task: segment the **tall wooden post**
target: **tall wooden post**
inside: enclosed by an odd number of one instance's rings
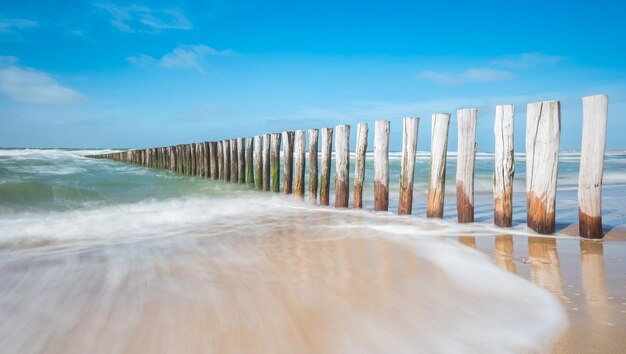
[[[187,145],[189,150],[189,161],[190,169],[188,174],[192,176],[196,175],[196,171],[197,167],[196,162],[196,145],[197,144],[193,143]]]
[[[494,166],[493,188],[494,198],[494,224],[501,227],[512,227],[513,198],[513,182],[515,165],[514,164],[514,105],[497,105],[494,128],[495,143]]]
[[[210,162],[210,142],[204,142],[203,148],[204,156],[204,176],[205,178],[209,178],[211,177],[210,170],[211,165]]]
[[[527,219],[527,223],[529,227],[539,233],[548,234],[555,232],[555,214],[558,160],[560,139],[560,102],[555,101],[528,103],[527,110],[526,158]]]
[[[233,183],[237,183],[238,181],[238,152],[237,139],[230,139],[229,143],[230,145],[230,162],[231,166],[230,173],[230,182]]]
[[[254,136],[254,151],[255,181],[255,188],[260,191],[264,190],[263,189],[263,158],[262,154],[263,144],[261,135]]]
[[[579,212],[579,232],[581,237],[587,238],[598,239],[603,237],[602,222],[602,208],[601,204],[602,190],[602,183],[608,114],[608,95],[596,95],[583,98],[583,130],[581,148],[578,196]]]
[[[357,137],[355,155],[354,191],[353,208],[362,208],[362,196],[365,173],[365,168],[368,133],[368,127],[367,123],[359,123],[357,127]]]
[[[263,162],[263,191],[270,191],[271,167],[270,159],[271,141],[271,134],[265,134],[263,140],[263,158],[262,156]]]
[[[245,148],[245,138],[237,138],[237,145],[238,167],[238,183],[242,184],[246,184],[246,171]]]
[[[214,140],[209,143],[210,166],[210,176],[212,180],[216,180],[218,177],[219,171],[217,151],[217,144]]]
[[[272,133],[271,136],[270,157],[271,171],[271,191],[277,193],[280,191],[280,155],[281,137],[281,133]]]
[[[400,185],[398,211],[398,215],[410,215],[412,212],[413,197],[414,175],[417,146],[417,138],[419,122],[419,118],[405,118],[403,121],[403,138],[401,167],[400,174]]]
[[[350,162],[349,149],[349,145],[350,125],[338,125],[335,129],[335,153],[336,157],[335,168],[335,208],[347,208],[349,204],[349,166]]]
[[[294,153],[294,163],[295,167],[294,180],[294,193],[297,197],[302,198],[304,197],[305,189],[305,176],[306,154],[306,149],[305,132],[302,130],[295,130]]]
[[[319,129],[308,129],[309,141],[309,199],[314,205],[317,201],[318,181],[318,139]]]
[[[247,183],[249,188],[254,188],[255,184],[254,167],[254,158],[253,154],[254,142],[253,137],[246,138],[245,158],[246,174],[245,179]]]
[[[443,218],[445,186],[447,150],[448,135],[450,119],[450,114],[444,113],[432,114],[431,135],[431,155],[428,194],[427,217]]]
[[[457,111],[458,131],[457,171],[456,176],[457,212],[459,223],[468,223],[474,221],[474,176],[475,164],[476,142],[476,129],[478,113],[476,109],[462,109]]]
[[[389,197],[389,159],[388,155],[389,149],[389,142],[390,122],[385,120],[378,120],[375,124],[374,158],[374,211],[388,211]]]
[[[222,181],[226,180],[225,179],[224,174],[224,164],[225,166],[224,157],[223,142],[219,140],[216,144],[217,150],[217,154],[218,164],[217,169],[218,167],[218,179]]]
[[[321,128],[321,141],[322,145],[321,152],[321,160],[320,183],[320,205],[329,205],[330,177],[331,162],[332,146],[332,128]]]
[[[231,166],[231,152],[230,141],[227,139],[222,141],[223,145],[224,163],[224,182],[229,182],[230,180]]]
[[[283,135],[282,139],[284,143],[283,146],[283,194],[291,194],[293,187],[293,174],[294,140],[294,131],[285,131]]]

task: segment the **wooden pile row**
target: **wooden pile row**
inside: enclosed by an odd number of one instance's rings
[[[234,183],[245,183],[258,190],[277,192],[281,190],[280,175],[282,142],[283,166],[282,192],[305,198],[306,146],[304,129],[249,137],[144,149],[92,156],[167,170],[180,174],[197,176]],[[556,101],[529,103],[527,108],[526,159],[527,225],[538,233],[549,234],[555,232],[555,217],[557,174],[561,124],[560,102]],[[609,98],[604,94],[583,98],[583,126],[579,188],[579,230],[582,237],[599,239],[603,236],[601,214],[601,192]],[[495,138],[495,159],[493,185],[494,199],[494,224],[503,227],[512,227],[514,159],[514,106],[500,104],[496,109],[494,130]],[[474,171],[476,148],[476,130],[478,114],[477,109],[462,109],[457,111],[458,139],[456,187],[458,222],[465,223],[474,221]],[[428,190],[427,216],[442,218],[443,214],[445,187],[447,148],[450,113],[432,115],[430,179]],[[309,199],[322,205],[329,205],[333,128],[308,129]],[[412,214],[414,176],[419,118],[404,118],[398,214]],[[380,120],[375,123],[374,146],[374,211],[387,211],[389,206],[389,143],[390,121]],[[334,129],[335,151],[335,208],[345,208],[349,206],[350,125],[339,125]],[[357,127],[355,167],[353,189],[353,208],[362,208],[366,152],[368,144],[368,124],[360,123]],[[321,163],[318,177],[318,138],[321,134]]]

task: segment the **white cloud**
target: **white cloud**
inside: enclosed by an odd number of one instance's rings
[[[505,56],[501,58],[491,61],[491,65],[505,67],[513,69],[518,69],[538,67],[538,66],[554,64],[561,61],[564,58],[561,56],[551,55],[547,55],[536,52],[532,52],[530,53],[526,53],[514,55]]]
[[[30,68],[23,68],[15,65],[17,61],[14,57],[6,57],[0,56],[0,73],[0,91],[16,101],[36,103],[73,103],[87,100],[83,95],[72,89],[63,86],[58,83],[49,74]],[[13,58],[9,60],[5,60],[5,58]]]
[[[3,17],[0,21],[0,33],[8,33],[12,32],[16,30],[21,30],[36,27],[39,25],[38,22],[30,20],[18,18],[12,18],[8,19]]]
[[[471,68],[465,71],[457,73],[436,71],[424,71],[419,74],[419,78],[429,80],[444,85],[459,85],[468,82],[490,82],[507,80],[512,78],[515,76],[508,71],[498,70],[487,68]]]
[[[187,30],[192,29],[192,25],[183,13],[179,10],[174,8],[168,9],[160,9],[156,10],[146,6],[133,5],[127,6],[121,6],[110,3],[96,3],[92,6],[107,12],[112,16],[111,23],[117,28],[122,31],[132,33],[138,32],[147,33],[157,33],[162,30],[171,29]]]
[[[205,45],[181,45],[170,52],[164,55],[160,58],[156,58],[142,54],[138,56],[130,56],[125,59],[134,64],[142,66],[158,65],[165,68],[172,69],[179,69],[196,70],[199,72],[204,72],[203,67],[203,62],[206,57],[211,56],[226,56],[236,54],[231,50],[218,50]]]

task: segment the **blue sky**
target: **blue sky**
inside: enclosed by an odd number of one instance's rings
[[[489,2],[420,2],[316,1],[312,2],[214,1],[154,1],[148,2],[78,1],[14,2],[5,0],[0,8],[0,146],[21,147],[148,147],[253,135],[267,132],[318,127],[368,122],[372,130],[375,119],[391,120],[392,149],[400,149],[402,117],[420,116],[419,150],[429,149],[431,113],[452,112],[449,150],[456,150],[455,110],[472,106],[479,109],[478,151],[493,151],[493,119],[496,104],[516,104],[516,149],[523,152],[526,103],[544,100],[562,101],[562,149],[579,149],[581,130],[581,97],[592,94],[609,93],[609,128],[607,148],[626,149],[622,135],[626,130],[626,27],[623,21],[626,5],[618,0],[577,3],[563,1]]]

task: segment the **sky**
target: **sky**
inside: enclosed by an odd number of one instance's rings
[[[561,103],[561,150],[579,149],[582,131],[582,97],[595,94],[609,94],[608,149],[626,149],[626,26],[623,21],[626,5],[623,1],[572,2],[568,1],[428,1],[221,1],[3,1],[0,10],[0,147],[61,147],[142,148],[256,135],[278,131],[351,125],[353,145],[357,122],[368,122],[373,143],[374,120],[385,119],[391,121],[391,150],[401,149],[402,117],[420,117],[418,150],[429,150],[432,113],[451,113],[449,151],[456,151],[456,109],[473,107],[479,110],[477,134],[478,151],[493,151],[493,126],[496,104],[515,104],[515,151],[524,151],[527,103],[558,99]]]

